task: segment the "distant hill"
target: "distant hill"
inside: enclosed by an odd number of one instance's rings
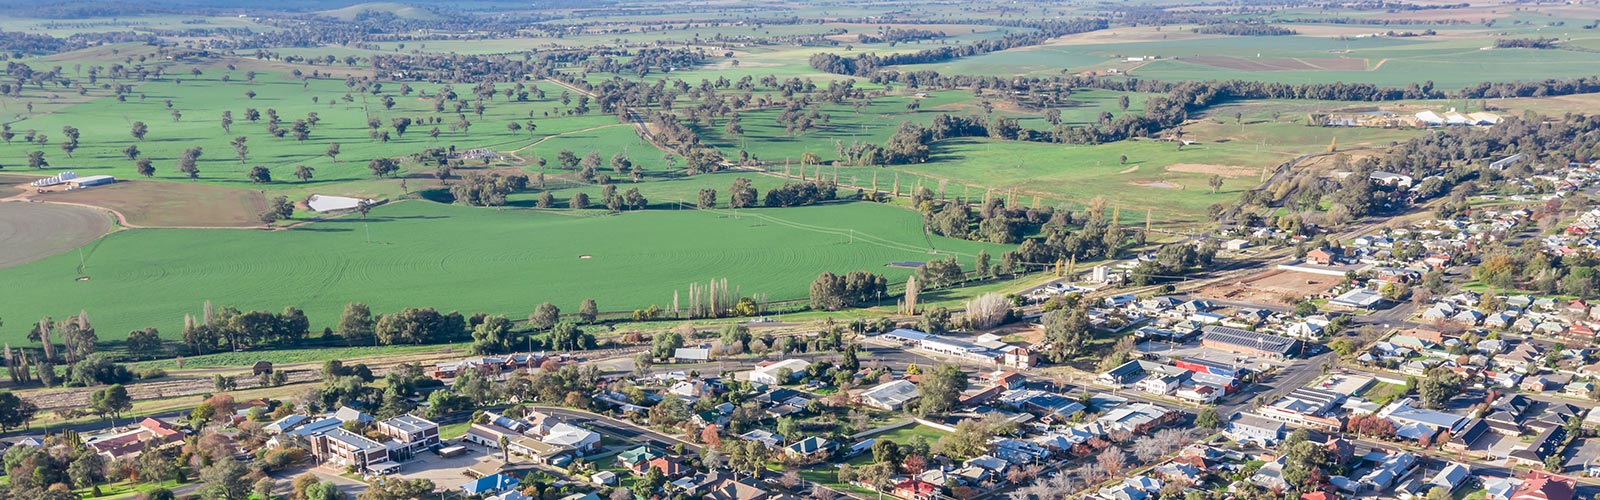
[[[434,13],[426,9],[406,4],[390,2],[371,2],[352,5],[344,8],[320,11],[316,14],[344,20],[352,20],[360,13],[366,11],[384,12],[392,14],[399,18],[406,19],[433,19],[437,17]]]

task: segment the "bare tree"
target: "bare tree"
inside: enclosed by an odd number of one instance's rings
[[[965,306],[965,317],[969,326],[974,329],[987,329],[999,325],[1005,318],[1010,311],[1011,303],[1004,296],[998,293],[991,292],[975,298],[967,302]]]

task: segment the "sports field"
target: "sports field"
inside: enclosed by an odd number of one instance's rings
[[[802,208],[722,212],[656,210],[613,216],[472,208],[415,201],[380,207],[366,221],[352,216],[284,231],[147,229],[117,232],[86,248],[86,273],[80,274],[77,252],[0,270],[0,282],[31,284],[0,290],[0,317],[22,318],[89,310],[103,332],[120,332],[151,326],[176,336],[184,313],[197,313],[206,299],[220,305],[277,310],[291,304],[305,309],[316,331],[334,322],[346,302],[366,301],[377,313],[426,306],[469,313],[481,311],[523,318],[540,302],[549,301],[573,310],[583,298],[596,298],[603,311],[626,311],[655,304],[670,307],[675,289],[686,296],[689,283],[724,278],[743,295],[762,293],[772,300],[805,298],[810,283],[819,272],[865,270],[884,273],[894,282],[903,281],[910,271],[885,266],[892,261],[921,261],[953,254],[968,264],[980,248],[997,256],[1007,247],[925,236],[917,213],[865,202]],[[19,341],[26,331],[15,327],[0,330],[0,340]]]

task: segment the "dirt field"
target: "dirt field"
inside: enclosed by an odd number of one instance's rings
[[[1351,58],[1243,58],[1227,56],[1198,56],[1178,59],[1185,62],[1243,71],[1327,70],[1350,71],[1363,71],[1367,69],[1367,60]]]
[[[1225,177],[1251,177],[1260,175],[1260,171],[1254,168],[1239,166],[1181,163],[1166,166],[1167,171],[1174,172],[1208,174],[1219,175]]]
[[[1273,270],[1243,278],[1240,282],[1216,285],[1199,290],[1198,296],[1221,300],[1267,304],[1293,305],[1293,300],[1283,300],[1288,297],[1299,297],[1324,293],[1331,289],[1341,280],[1337,277],[1291,271]]]
[[[265,197],[260,191],[187,183],[129,180],[110,185],[72,191],[56,191],[35,195],[34,199],[42,201],[82,204],[106,208],[120,213],[129,225],[141,227],[250,227],[259,226],[259,215],[267,206]]]
[[[113,226],[110,214],[102,211],[84,207],[15,201],[0,203],[0,268],[20,265],[71,250],[93,241],[111,230]]]

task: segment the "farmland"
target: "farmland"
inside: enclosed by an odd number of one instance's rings
[[[26,292],[10,287],[0,302],[0,318],[95,310],[98,327],[120,332],[148,326],[175,331],[185,313],[197,313],[204,301],[250,309],[276,310],[290,304],[305,309],[316,331],[334,322],[346,302],[363,301],[379,312],[418,307],[524,316],[546,299],[570,310],[583,298],[595,298],[606,311],[626,311],[651,305],[670,306],[675,290],[686,292],[689,283],[725,278],[744,295],[761,293],[773,300],[803,298],[811,280],[821,271],[873,270],[902,281],[909,271],[885,267],[888,262],[956,256],[968,265],[980,248],[996,255],[1006,247],[925,236],[914,212],[865,203],[731,213],[700,211],[648,211],[611,216],[597,212],[584,216],[491,210],[406,201],[374,211],[369,219],[341,218],[278,232],[153,229],[118,232],[93,245],[86,257],[88,281],[78,281],[78,255],[63,255],[0,271],[0,281],[33,284]],[[26,332],[10,327],[0,334],[14,343]]]

